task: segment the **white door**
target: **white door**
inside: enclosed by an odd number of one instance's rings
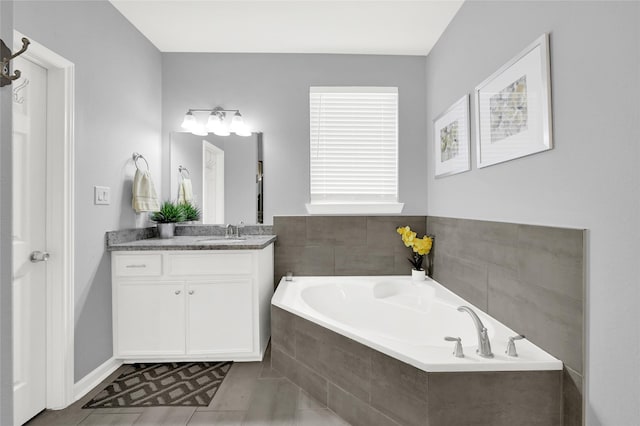
[[[46,92],[47,70],[25,59],[17,58],[12,65],[22,71],[22,77],[11,84],[14,92],[13,107],[13,343],[14,385],[14,425],[21,425],[45,408],[46,400],[46,270],[47,266],[45,261],[31,262],[30,257],[34,251],[46,252],[45,230],[46,208]]]
[[[224,211],[225,207],[224,198],[224,151],[213,145],[205,140],[203,142],[203,223],[208,224],[224,224]]]

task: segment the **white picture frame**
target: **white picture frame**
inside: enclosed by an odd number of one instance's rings
[[[475,88],[476,112],[476,153],[477,167],[481,168],[552,149],[553,148],[549,48],[549,36],[545,33],[530,45]]]
[[[434,126],[434,146],[435,176],[436,178],[448,176],[471,170],[470,153],[469,95],[466,94],[445,111],[433,120]]]

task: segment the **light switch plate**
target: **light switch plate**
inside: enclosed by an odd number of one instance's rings
[[[110,188],[102,186],[94,186],[94,205],[110,205]]]

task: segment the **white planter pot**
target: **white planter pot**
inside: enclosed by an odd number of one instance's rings
[[[426,274],[425,270],[420,270],[412,269],[412,280],[417,281],[424,281],[426,276]]]

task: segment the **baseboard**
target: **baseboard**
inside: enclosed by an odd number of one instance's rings
[[[110,358],[80,380],[74,384],[74,402],[79,400],[98,385],[123,364],[123,361],[115,358]]]

